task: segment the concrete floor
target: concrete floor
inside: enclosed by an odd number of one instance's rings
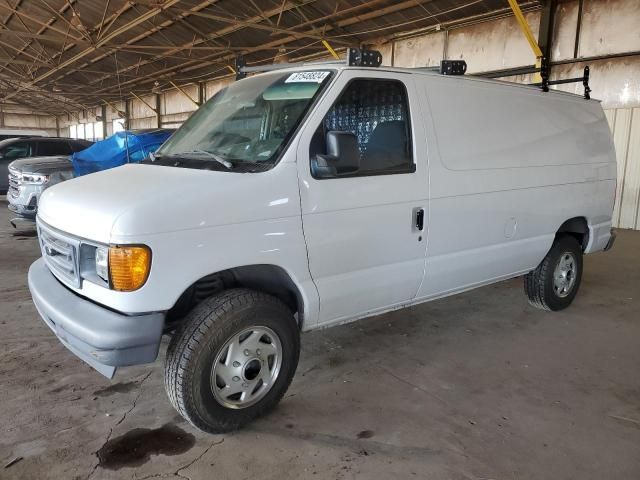
[[[527,306],[520,278],[443,300],[340,327],[304,335],[301,362],[288,395],[271,415],[234,434],[210,436],[199,433],[179,418],[166,399],[162,382],[162,363],[121,370],[111,383],[64,349],[37,316],[26,288],[26,268],[39,254],[34,236],[16,234],[7,222],[9,216],[2,197],[0,211],[0,479],[172,478],[215,479],[388,479],[399,478],[460,479],[640,479],[640,248],[640,232],[621,232],[613,252],[587,256],[582,290],[572,308],[552,315]],[[22,459],[7,468],[6,464],[17,457]]]

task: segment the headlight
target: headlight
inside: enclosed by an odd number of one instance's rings
[[[111,246],[108,252],[108,271],[111,288],[118,291],[131,291],[136,290],[143,286],[147,279],[149,274],[151,263],[151,250],[145,246]],[[98,266],[98,252],[96,252],[96,269]]]
[[[108,257],[109,249],[105,247],[97,247],[95,254],[95,266],[96,274],[106,282],[109,283],[109,272]]]
[[[38,184],[38,185],[47,183],[49,180],[49,176],[47,175],[31,174],[22,174],[22,181],[23,183],[32,184]]]

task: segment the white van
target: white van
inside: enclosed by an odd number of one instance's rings
[[[450,295],[515,276],[524,276],[525,292],[534,307],[560,311],[572,302],[580,286],[583,254],[606,250],[613,242],[611,219],[616,182],[615,154],[605,116],[599,102],[564,93],[545,93],[536,88],[464,76],[444,76],[431,71],[325,64],[301,66],[257,75],[235,82],[206,103],[147,161],[64,182],[43,192],[37,218],[42,257],[29,268],[29,285],[37,310],[66,347],[110,378],[118,367],[155,361],[163,333],[172,334],[165,365],[165,385],[172,404],[193,426],[211,433],[237,428],[273,407],[282,398],[297,368],[300,332],[338,324]]]

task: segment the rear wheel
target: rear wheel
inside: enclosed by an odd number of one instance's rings
[[[571,304],[577,293],[581,282],[583,262],[581,245],[572,235],[562,235],[557,237],[550,250],[537,268],[525,276],[524,288],[531,305],[537,308],[554,311],[566,308]]]
[[[205,300],[188,314],[169,345],[165,366],[165,385],[170,401],[179,413],[195,427],[210,433],[220,433],[236,429],[265,413],[277,404],[288,388],[298,363],[300,343],[297,324],[290,310],[279,299],[263,293],[245,289],[232,289]]]

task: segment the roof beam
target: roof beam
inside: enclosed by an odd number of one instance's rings
[[[55,17],[46,22],[42,22],[42,21],[26,13],[7,6],[0,3],[0,7],[11,12],[17,16],[25,18],[39,25],[45,29],[53,30],[63,35],[67,33],[51,25],[51,24],[55,22]],[[83,39],[75,37],[72,36],[73,39],[78,41]],[[41,31],[37,33],[42,33]]]
[[[49,30],[56,31],[62,34],[67,38],[68,36],[68,32],[64,32],[59,30],[52,26],[56,19],[52,18],[43,24],[42,22],[35,22],[43,26],[35,33],[41,34]],[[61,7],[60,12],[63,13],[69,8],[69,4],[76,0],[70,0]],[[12,14],[17,14],[17,8],[22,4],[19,2],[12,8],[14,9],[8,8],[12,11]],[[24,52],[29,46],[31,42],[27,42],[19,51]],[[0,72],[8,69],[7,65],[0,67]],[[0,3],[0,7],[9,8],[5,6],[4,6]],[[13,57],[17,59],[17,56]],[[21,53],[17,54],[20,55]]]
[[[71,100],[62,95],[58,95],[47,91],[37,86],[29,85],[28,83],[20,81],[10,77],[3,73],[0,77],[4,82],[12,86],[14,92],[15,91],[21,88],[24,90],[29,90],[37,94],[46,101],[53,101],[59,103],[66,104],[76,109],[84,110],[89,108],[88,106],[80,102]]]
[[[181,0],[166,0],[164,4],[159,7],[153,8],[137,18],[117,28],[112,32],[106,35],[97,41],[95,45],[85,49],[53,68],[45,72],[34,79],[28,85],[32,86],[48,78],[64,68],[75,63],[97,49],[115,38],[156,15],[165,9],[179,2]],[[19,89],[15,92],[3,98],[6,100],[13,97],[24,89]]]
[[[172,55],[181,51],[191,49],[207,41],[222,37],[239,30],[246,28],[245,26],[235,25],[230,25],[208,35],[206,39],[197,39],[177,47],[167,50],[155,58],[145,60],[121,69],[116,72],[118,74],[137,69],[142,66],[154,63],[161,60],[167,55]],[[263,12],[266,16],[271,17],[280,14],[281,8],[279,7]],[[243,21],[253,23],[263,21],[263,16],[257,15]],[[89,84],[93,85],[98,84],[112,75],[96,79]],[[285,11],[295,8],[298,5],[294,3],[287,3],[284,8]],[[316,0],[301,0],[298,3],[310,4]],[[226,58],[233,58],[235,54],[226,56]]]
[[[245,21],[207,13],[203,12],[197,12],[192,15],[217,21],[223,23],[256,29],[268,31],[272,33],[284,35],[292,35],[301,38],[311,38],[317,40],[323,40],[323,35],[304,32],[297,32],[291,29],[285,29],[269,25],[265,25],[257,22]],[[346,44],[346,41],[341,41],[337,40],[338,43]],[[263,19],[262,15],[257,17]]]
[[[326,33],[340,27],[348,26],[414,7],[418,4],[425,4],[433,0],[406,0],[386,7],[377,9],[358,15],[351,15],[337,22],[333,25],[326,25],[326,28],[322,29],[315,27],[306,32],[314,34],[322,32]],[[170,78],[177,71],[186,72],[206,67],[212,64],[221,64],[234,58],[234,55],[212,55],[180,65],[169,67],[158,71],[153,74],[153,78],[133,79],[122,83],[122,85],[139,85],[162,79]],[[290,36],[250,48],[242,53],[247,54],[278,48],[294,41],[299,40],[299,37],[291,35]],[[269,11],[273,17],[279,13],[280,6]],[[109,87],[97,91],[102,92],[109,90]],[[332,37],[326,36],[328,40],[333,41]],[[261,19],[263,17],[258,16],[253,18]],[[324,48],[320,45],[319,49]],[[151,63],[149,60],[145,63]],[[123,71],[127,71],[126,67]],[[233,27],[226,27],[229,29]]]
[[[101,54],[94,58],[77,67],[78,71],[90,65],[98,62],[106,58],[112,54],[114,50],[125,49],[122,47],[129,47],[136,42],[148,37],[157,32],[174,24],[174,21],[167,21],[133,38],[128,40],[119,46],[108,44],[102,45],[105,47],[111,47],[111,49],[105,53]],[[205,0],[190,9],[185,11],[181,17],[182,18],[186,18],[190,14],[189,12],[200,10],[219,1],[217,0]],[[70,74],[72,72],[63,72],[62,74],[53,80],[54,81],[61,79]],[[113,24],[115,17],[102,33],[102,37],[106,32]],[[96,84],[101,81],[106,77],[104,77],[95,82]],[[131,3],[124,4],[130,8]]]
[[[64,41],[64,37],[46,34],[41,34],[33,33],[26,31],[19,31],[13,30],[6,28],[0,28],[0,36],[19,37],[49,41],[49,42],[62,44]],[[88,43],[86,42],[78,39],[78,43]]]

